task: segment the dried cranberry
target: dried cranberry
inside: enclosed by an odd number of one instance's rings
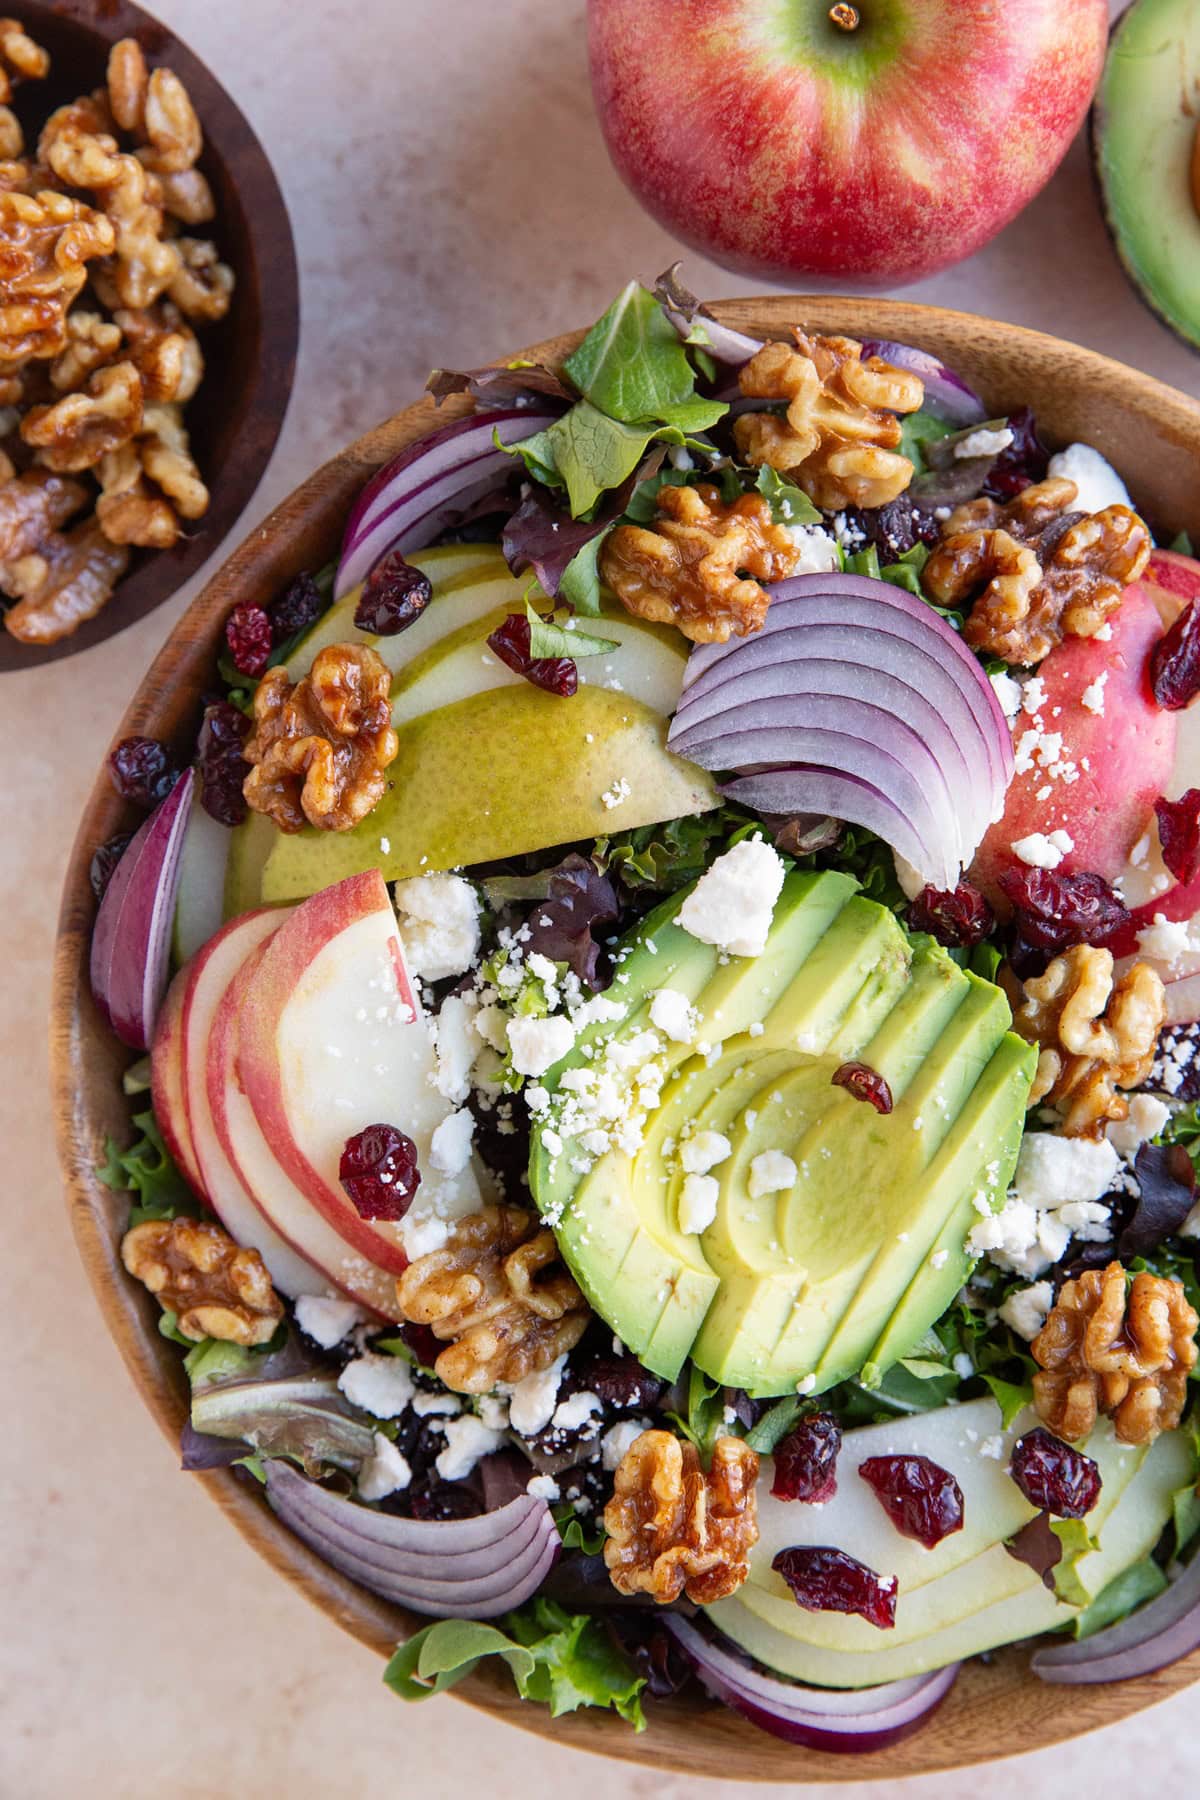
[[[242,787],[250,768],[242,753],[243,745],[251,727],[251,722],[235,705],[222,701],[206,707],[198,739],[197,767],[201,782],[201,803],[209,815],[222,824],[233,828],[246,818],[247,808]]]
[[[1191,883],[1200,871],[1200,788],[1190,788],[1176,802],[1161,798],[1154,804],[1164,865],[1180,883]]]
[[[340,1181],[362,1219],[397,1221],[405,1215],[421,1180],[415,1143],[408,1136],[390,1124],[372,1124],[347,1139],[339,1164]]]
[[[634,1354],[621,1357],[602,1358],[582,1366],[580,1380],[583,1389],[595,1393],[607,1409],[618,1411],[643,1411],[656,1406],[667,1386],[666,1382],[643,1367]]]
[[[101,900],[114,873],[132,838],[132,832],[117,835],[98,847],[92,858],[89,871],[89,877],[92,889],[97,901]]]
[[[893,1097],[888,1083],[882,1075],[865,1063],[850,1061],[838,1066],[831,1078],[832,1084],[845,1089],[857,1100],[868,1103],[881,1115],[890,1114],[893,1108]]]
[[[774,1473],[771,1491],[776,1499],[821,1504],[833,1498],[837,1490],[837,1463],[842,1441],[841,1427],[833,1416],[822,1412],[814,1412],[801,1419],[797,1426],[780,1441],[774,1452]]]
[[[1049,453],[1039,436],[1034,415],[1028,407],[1023,407],[1009,416],[1006,422],[1014,440],[993,462],[983,489],[987,497],[1003,502],[1010,500],[1033,483],[1044,479],[1048,469]]]
[[[1034,965],[1040,956],[1042,969],[1048,957],[1080,943],[1115,949],[1130,927],[1130,914],[1111,887],[1098,875],[1088,872],[1072,874],[1023,866],[1002,871],[998,884],[1015,909],[1017,946],[1021,955],[1010,958],[1019,975],[1041,972]]]
[[[235,607],[226,622],[225,637],[231,660],[239,673],[251,679],[257,679],[265,671],[273,646],[271,622],[263,607],[252,601],[244,601]]]
[[[578,687],[578,672],[575,660],[568,658],[551,658],[531,659],[530,654],[531,630],[529,619],[520,614],[510,614],[502,625],[490,634],[487,641],[494,654],[511,669],[538,687],[564,698],[574,696]]]
[[[284,592],[267,609],[271,627],[273,645],[277,648],[310,628],[327,609],[327,605],[311,573],[305,572],[299,575]]]
[[[946,1537],[963,1528],[963,1494],[954,1476],[926,1456],[914,1454],[897,1454],[868,1458],[859,1467],[859,1475],[873,1489],[898,1532],[932,1549]]]
[[[1080,1518],[1093,1510],[1099,1498],[1102,1484],[1098,1465],[1092,1459],[1040,1426],[1022,1436],[1014,1446],[1010,1464],[1012,1478],[1024,1496],[1036,1507],[1059,1517]]]
[[[807,1610],[857,1614],[879,1629],[894,1628],[897,1581],[895,1576],[883,1576],[844,1552],[832,1547],[804,1546],[785,1549],[773,1558],[772,1567],[786,1582],[798,1604]]]
[[[384,557],[366,578],[354,616],[354,623],[359,630],[381,636],[397,635],[408,628],[422,613],[432,597],[432,585],[427,575],[406,562],[400,552],[394,551]]]
[[[949,948],[971,948],[987,938],[995,928],[995,916],[985,897],[969,883],[962,882],[952,892],[927,886],[910,906],[907,921],[910,931],[928,933],[940,944]]]
[[[911,498],[903,496],[880,507],[857,514],[853,521],[864,533],[868,541],[877,547],[880,566],[886,566],[898,561],[920,542],[932,547],[941,535],[941,527],[932,510],[925,510],[913,504]]]
[[[153,808],[166,798],[181,777],[182,769],[167,746],[159,740],[142,736],[131,736],[120,741],[111,753],[109,760],[110,773],[117,792],[122,798],[147,808]]]
[[[1150,658],[1150,679],[1155,700],[1161,708],[1172,711],[1185,709],[1200,690],[1200,608],[1194,600],[1185,609],[1155,646]]]

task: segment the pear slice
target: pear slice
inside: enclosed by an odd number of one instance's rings
[[[391,786],[370,815],[351,831],[278,834],[262,872],[261,896],[267,902],[302,898],[352,874],[377,867],[388,880],[504,858],[713,809],[720,799],[708,774],[666,751],[666,718],[630,695],[591,685],[565,700],[524,684],[489,689],[415,718],[399,729],[400,753],[388,771]]]

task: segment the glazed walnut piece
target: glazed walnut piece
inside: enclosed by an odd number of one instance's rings
[[[58,473],[78,472],[95,467],[106,454],[132,439],[143,425],[143,390],[140,375],[129,361],[98,370],[89,379],[85,391],[68,394],[51,405],[32,407],[22,420],[20,429],[22,440],[38,452],[40,462]]]
[[[797,329],[795,349],[777,341],[764,345],[741,370],[739,380],[743,396],[788,403],[783,418],[767,412],[744,414],[732,427],[739,452],[752,465],[766,464],[787,475],[825,511],[838,511],[848,506],[875,508],[895,499],[913,480],[913,464],[897,451],[902,435],[898,415],[918,411],[925,395],[921,379],[874,356],[863,359],[861,345],[850,338],[810,336]]]
[[[55,358],[67,345],[66,313],[85,282],[89,260],[110,254],[116,244],[112,222],[82,202],[46,190],[33,195],[11,190],[0,191],[0,367],[18,365],[29,358]]]
[[[1028,1104],[1050,1103],[1064,1113],[1063,1133],[1071,1137],[1099,1137],[1107,1122],[1128,1117],[1128,1103],[1117,1090],[1135,1088],[1147,1080],[1165,1015],[1165,992],[1160,976],[1145,963],[1135,963],[1114,983],[1114,960],[1110,951],[1080,944],[1054,958],[1042,975],[1024,982],[1024,998],[1014,1013],[1015,1030],[1042,1049]]]
[[[784,528],[773,523],[769,506],[759,494],[747,494],[727,505],[714,485],[668,486],[659,491],[655,526],[618,525],[606,538],[599,562],[602,577],[632,615],[674,625],[693,642],[718,643],[759,630],[765,619],[769,599],[761,583],[785,578],[799,563],[800,549]]]
[[[748,1555],[758,1537],[755,1485],[759,1466],[758,1456],[739,1438],[721,1436],[714,1446],[710,1471],[705,1475],[695,1447],[662,1430],[647,1430],[635,1439],[616,1470],[613,1494],[606,1507],[604,1557],[613,1585],[623,1594],[647,1593],[659,1604],[673,1603],[683,1593],[696,1604],[710,1604],[734,1592],[748,1578]]]
[[[283,1318],[283,1309],[258,1250],[239,1247],[225,1231],[210,1221],[182,1217],[171,1220],[149,1220],[127,1231],[122,1241],[122,1258],[126,1269],[152,1292],[163,1307],[176,1315],[177,1328],[184,1336],[197,1341],[210,1337],[250,1347],[268,1342]]]
[[[129,549],[108,542],[95,518],[89,518],[66,534],[54,532],[43,538],[36,550],[0,566],[0,587],[18,601],[4,613],[4,624],[9,633],[22,642],[44,644],[58,641],[101,612],[129,565]]]
[[[1144,571],[1152,546],[1149,530],[1137,514],[1119,504],[1090,515],[1070,511],[1078,491],[1071,480],[1053,478],[1027,488],[1006,506],[985,498],[956,508],[945,524],[943,538],[927,562],[921,578],[930,596],[940,604],[969,609],[963,636],[972,647],[1015,664],[1035,664],[1067,636],[1093,637],[1119,604],[1123,590]]]
[[[47,161],[57,177],[67,186],[91,190],[115,229],[115,253],[110,267],[97,280],[97,291],[105,302],[138,309],[152,305],[174,281],[183,266],[182,248],[163,237],[162,193],[157,178],[134,156],[121,152],[114,137],[84,129],[76,123],[67,123],[51,134],[43,133]]]
[[[436,1358],[435,1372],[450,1390],[478,1395],[548,1368],[580,1340],[590,1315],[582,1294],[562,1264],[553,1233],[528,1211],[507,1206],[490,1206],[457,1222],[445,1247],[414,1260],[396,1283],[399,1308],[407,1321],[427,1326],[448,1346]]]
[[[1103,1270],[1090,1270],[1065,1284],[1031,1349],[1039,1369],[1032,1380],[1037,1414],[1060,1436],[1073,1442],[1086,1438],[1101,1414],[1111,1416],[1118,1439],[1128,1444],[1145,1444],[1179,1423],[1185,1405],[1188,1374],[1197,1361],[1195,1334],[1200,1321],[1187,1299],[1181,1282],[1144,1272],[1135,1275],[1127,1292],[1125,1268],[1116,1260]]]
[[[282,665],[267,671],[254,693],[254,728],[242,752],[252,766],[243,788],[250,808],[267,815],[285,832],[298,832],[306,821],[321,830],[349,830],[372,809],[386,789],[384,771],[398,753],[398,739],[390,724],[390,671],[376,652],[364,645],[334,644],[319,651],[308,675],[292,686]]]

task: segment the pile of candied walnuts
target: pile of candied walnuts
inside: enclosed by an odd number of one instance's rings
[[[167,549],[209,506],[209,494],[191,455],[183,411],[199,389],[205,364],[195,330],[226,316],[235,280],[210,239],[190,234],[216,216],[213,195],[197,164],[203,147],[202,129],[186,89],[170,68],[149,69],[137,40],[123,39],[110,52],[106,86],[50,113],[31,148],[8,101],[18,83],[46,77],[51,59],[12,19],[0,21],[0,588],[13,603],[4,615],[8,632],[26,643],[55,643],[100,611],[128,566],[132,547]]]

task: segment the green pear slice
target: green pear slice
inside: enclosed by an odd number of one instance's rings
[[[561,699],[522,682],[519,686],[492,688],[408,721],[399,731],[400,752],[388,772],[390,787],[371,814],[351,831],[277,834],[262,873],[261,898],[269,902],[306,896],[351,874],[377,867],[389,880],[498,859],[709,810],[720,803],[710,776],[666,750],[666,719],[632,696],[601,687],[583,686],[573,698]]]

